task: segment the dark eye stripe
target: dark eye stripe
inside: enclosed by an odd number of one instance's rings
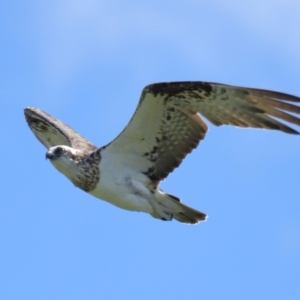
[[[63,154],[67,151],[63,148],[59,147],[54,151],[58,154]]]

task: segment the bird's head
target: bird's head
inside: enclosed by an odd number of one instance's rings
[[[84,156],[84,154],[81,150],[75,149],[71,147],[63,145],[58,145],[60,146],[55,146],[50,148],[46,154],[46,159],[49,159],[56,169],[65,175],[69,178],[75,173],[75,175],[78,169],[78,165],[82,160]]]

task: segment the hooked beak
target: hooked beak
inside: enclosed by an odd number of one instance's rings
[[[53,160],[54,154],[48,151],[46,154],[46,160],[49,159],[51,160],[52,158]]]

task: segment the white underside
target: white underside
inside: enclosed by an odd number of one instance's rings
[[[134,170],[119,162],[115,163],[112,155],[105,155],[105,151],[101,151],[102,156],[100,164],[100,180],[94,190],[88,193],[98,198],[106,201],[120,208],[132,211],[144,212],[152,214],[154,212],[154,208],[156,201],[153,195],[149,190],[147,186],[150,182],[149,178],[145,175],[138,171]]]
[[[89,192],[92,195],[98,198],[106,201],[114,205],[126,210],[135,211],[141,211],[149,213],[153,213],[153,208],[150,203],[152,196],[147,194],[147,189],[142,197],[140,194],[135,194],[133,190],[131,189],[131,185],[135,187],[141,184],[132,180],[130,186],[128,183],[128,179],[122,178],[121,176],[115,180],[109,180],[111,177],[104,175],[101,179],[97,186],[93,191]]]
[[[172,213],[174,212],[163,205],[164,199],[159,199],[164,197],[164,193],[158,190],[153,193],[148,189],[151,185],[151,180],[141,171],[134,169],[134,166],[128,165],[126,161],[121,161],[119,155],[114,156],[112,153],[107,153],[104,148],[101,152],[100,171],[100,179],[95,189],[88,193],[100,199],[108,202],[116,206],[126,210],[150,213],[153,217],[167,220],[172,219]],[[62,156],[59,158],[51,161],[57,169],[71,180],[76,174],[79,171],[75,164],[68,159]]]
[[[120,156],[112,153],[107,153],[104,148],[101,152],[100,171],[100,179],[95,189],[88,193],[125,210],[149,213],[156,218],[166,220],[172,220],[173,217],[179,221],[184,223],[195,224],[201,221],[205,220],[205,214],[197,211],[181,203],[173,196],[169,195],[157,188],[154,192],[151,180],[144,173],[145,165],[142,170],[136,169],[138,164],[134,165],[127,162],[126,159],[124,161],[120,160]],[[72,181],[76,178],[78,172],[82,172],[69,158],[61,157],[51,161],[55,167]]]

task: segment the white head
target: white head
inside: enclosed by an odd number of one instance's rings
[[[82,162],[82,158],[83,160],[85,156],[83,152],[83,151],[76,149],[63,145],[58,145],[60,146],[55,146],[50,148],[46,154],[46,159],[49,159],[56,169],[72,180],[79,170],[78,169],[78,163]]]

